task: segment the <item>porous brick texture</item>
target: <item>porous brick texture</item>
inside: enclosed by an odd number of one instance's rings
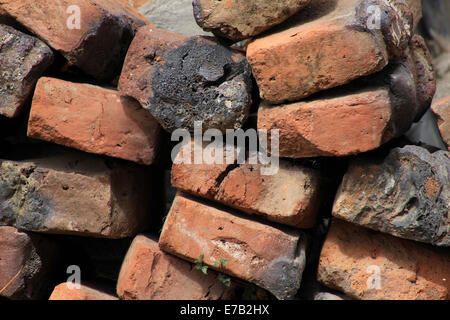
[[[1,161],[0,168],[0,179],[2,211],[0,217],[0,225],[9,225],[30,231],[60,234],[71,234],[96,237],[119,238],[133,236],[144,228],[148,220],[149,201],[146,192],[151,190],[150,183],[151,179],[147,171],[140,167],[123,164],[75,152],[65,152],[30,161]]]
[[[117,91],[86,84],[79,84],[51,78],[41,78],[35,91],[28,126],[28,137],[52,142],[84,151],[128,160],[144,164],[152,164],[157,154],[160,134],[160,126],[137,102],[121,97]]]
[[[176,255],[193,262],[203,256],[204,263],[212,268],[218,268],[225,273],[254,283],[268,290],[280,299],[289,299],[295,295],[300,285],[302,273],[305,265],[306,235],[298,230],[279,228],[248,219],[225,210],[190,198],[182,194],[178,194],[174,200],[172,207],[166,220],[159,242],[162,250]],[[218,267],[214,264],[220,262],[222,258],[230,261],[223,266]]]
[[[206,31],[212,31],[215,35],[228,38],[234,41],[246,39],[257,35],[284,21],[306,6],[311,0],[289,0],[285,1],[257,0],[249,0],[244,2],[236,0],[219,1],[213,0],[193,0],[194,15],[198,24]]]
[[[17,1],[13,0],[4,0],[0,5],[0,10],[24,26],[55,50],[61,53],[67,60],[69,64],[79,67],[88,74],[102,81],[111,79],[125,56],[129,44],[138,28],[148,23],[146,19],[130,6],[119,0],[64,0],[60,1],[30,0]]]
[[[433,247],[379,233],[336,219],[332,223],[322,250],[318,270],[318,280],[327,286],[344,292],[349,296],[356,299],[373,300],[446,300],[450,299],[450,255],[448,250],[439,250]]]
[[[1,96],[0,103],[0,114],[10,118],[19,116],[22,113],[26,103],[32,93],[37,80],[50,65],[53,60],[53,54],[50,48],[44,43],[38,39],[20,32],[8,26],[0,24],[0,92]]]
[[[392,139],[400,136],[408,130],[413,122],[418,120],[429,107],[436,89],[436,84],[429,54],[420,37],[414,37],[405,55],[397,59],[380,73],[357,80],[349,85],[340,87],[320,94],[312,98],[292,103],[279,105],[271,105],[263,100],[258,111],[258,129],[271,130],[279,130],[279,156],[297,158],[324,156],[344,156],[361,153],[375,149]]]
[[[130,247],[122,265],[117,285],[117,294],[121,299],[132,300],[208,300],[229,299],[234,297],[235,283],[228,287],[217,280],[217,273],[211,270],[207,271],[206,275],[199,270],[193,268],[192,264],[177,257],[166,253],[160,250],[158,243],[149,236],[145,235],[138,235],[133,241]]]
[[[276,174],[264,175],[266,167],[260,164],[250,164],[248,159],[245,164],[226,164],[226,151],[224,150],[223,164],[195,164],[193,152],[190,165],[183,162],[184,152],[194,149],[189,145],[178,154],[172,169],[171,180],[174,187],[194,195],[217,201],[246,213],[263,217],[268,220],[300,228],[311,228],[315,224],[320,204],[321,176],[319,171],[287,161],[281,159]]]
[[[250,68],[243,54],[224,46],[214,38],[197,36],[193,37],[187,37],[161,30],[151,26],[147,26],[140,29],[133,41],[127,55],[119,84],[119,88],[121,92],[138,100],[144,108],[150,111],[164,129],[170,132],[180,128],[184,128],[193,131],[195,121],[202,121],[204,130],[211,128],[221,130],[241,128],[248,117],[252,100],[252,84]]]
[[[448,27],[450,12],[441,0],[57,0],[0,0],[0,300],[189,300],[184,309],[163,310],[164,314],[185,312],[194,317],[206,311],[192,300],[300,300],[399,299],[450,300],[450,219],[449,96],[448,86],[450,45]],[[274,308],[269,314],[280,319]]]
[[[333,215],[339,218],[377,230],[408,239],[429,243],[440,246],[450,246],[450,219],[448,215],[450,208],[450,164],[449,151],[439,151],[431,154],[427,150],[417,146],[407,146],[405,147],[392,149],[386,157],[375,157],[368,159],[361,158],[353,161],[350,166],[337,193],[333,209]]]
[[[299,100],[319,91],[345,84],[356,78],[374,73],[383,69],[392,58],[402,54],[412,36],[414,26],[413,21],[418,20],[403,1],[320,0],[312,2],[289,23],[285,24],[283,28],[257,39],[248,46],[247,56],[260,90],[261,98],[273,103]],[[378,6],[381,15],[380,26],[376,28],[371,25],[369,6]],[[419,0],[406,1],[418,5]]]

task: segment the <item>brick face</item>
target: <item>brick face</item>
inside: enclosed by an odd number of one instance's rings
[[[177,257],[163,252],[159,249],[158,242],[145,235],[138,235],[134,240],[123,262],[117,286],[117,294],[121,299],[132,300],[212,300],[233,298],[236,285],[233,283],[229,288],[222,284],[217,278],[217,273],[211,270],[205,275],[199,270],[193,268],[192,264]]]
[[[260,90],[261,97],[271,103],[275,104],[299,100],[317,92],[345,84],[359,77],[368,75],[379,71],[385,67],[393,56],[397,56],[402,53],[411,37],[412,21],[403,17],[411,14],[408,8],[395,2],[395,7],[379,3],[384,6],[382,10],[387,16],[382,16],[387,22],[386,30],[373,32],[369,32],[365,23],[366,19],[363,9],[368,5],[366,1],[356,0],[339,1],[332,6],[328,0],[313,1],[313,2],[292,21],[279,30],[257,39],[248,46],[247,56]],[[401,33],[393,35],[394,30]],[[395,26],[390,30],[391,24]]]
[[[65,0],[48,2],[44,0],[25,0],[18,2],[14,0],[2,1],[1,9],[10,17],[16,20],[45,42],[53,49],[59,52],[66,58],[70,65],[75,65],[88,74],[102,81],[109,80],[115,76],[122,61],[129,45],[138,27],[145,25],[149,22],[131,7],[118,0],[96,0],[95,2],[87,0]],[[80,25],[69,29],[67,25],[74,21],[72,16],[77,13],[79,7],[80,19]]]
[[[148,198],[147,191],[151,190],[149,172],[140,167],[125,165],[117,162],[111,161],[80,153],[67,151],[63,154],[56,152],[48,157],[29,161],[1,161],[0,166],[1,188],[6,191],[0,195],[3,204],[0,225],[11,225],[25,230],[37,232],[112,238],[121,238],[133,236],[147,226],[148,220],[148,209],[152,200]]]
[[[429,107],[436,88],[436,81],[428,51],[421,38],[415,36],[413,40],[403,56],[398,58],[381,72],[354,81],[350,84],[326,91],[304,100],[287,104],[272,105],[265,101],[261,103],[258,112],[258,129],[271,130],[280,130],[279,152],[281,157],[301,158],[323,156],[345,156],[357,154],[375,149],[394,138],[398,137],[406,132],[414,121],[418,121]]]
[[[322,250],[318,270],[318,280],[327,286],[344,292],[351,297],[356,299],[373,300],[446,300],[450,297],[450,284],[448,280],[450,276],[450,256],[447,250],[439,250],[433,247],[375,232],[335,219],[332,224]],[[375,275],[380,275],[379,287],[372,279]]]
[[[12,118],[20,116],[24,111],[26,103],[33,92],[34,87],[39,77],[49,68],[53,61],[54,57],[52,50],[46,44],[34,37],[25,34],[5,25],[0,25],[0,92],[2,99],[0,99],[0,114],[7,117]]]
[[[35,300],[44,298],[52,279],[52,274],[56,269],[60,252],[56,243],[40,235],[23,232],[8,226],[0,226],[0,296],[15,300]]]
[[[273,175],[262,175],[263,165],[245,163],[241,165],[211,164],[174,164],[172,168],[172,185],[181,190],[202,197],[220,202],[226,205],[240,210],[246,213],[256,215],[272,221],[300,228],[309,228],[314,226],[320,201],[320,192],[321,176],[319,172],[299,165],[295,165],[287,161],[281,160],[278,171]],[[177,159],[182,159],[183,155],[182,149]]]
[[[221,258],[231,260],[219,270],[231,275],[254,283],[268,290],[280,299],[288,299],[294,296],[300,285],[301,277],[305,263],[306,236],[300,230],[282,229],[248,219],[198,201],[178,193],[167,218],[159,242],[161,249],[193,262],[203,254],[205,264],[215,269],[214,263],[218,262]]]
[[[117,91],[86,84],[79,84],[51,78],[40,78],[34,96],[28,126],[28,137],[52,142],[92,153],[101,154],[124,159],[147,165],[152,164],[156,156],[158,150],[160,134],[160,127],[150,114],[137,103],[122,97]]]

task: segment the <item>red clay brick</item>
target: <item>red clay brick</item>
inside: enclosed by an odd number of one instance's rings
[[[193,262],[204,254],[204,263],[212,268],[253,283],[271,292],[279,299],[288,299],[293,297],[299,288],[302,274],[305,264],[305,256],[306,240],[305,235],[299,230],[276,227],[251,220],[188,197],[179,193],[175,199],[164,226],[159,242],[161,249]],[[220,268],[214,265],[222,258],[230,261]]]
[[[67,283],[61,283],[55,287],[49,299],[50,300],[118,300],[118,298],[111,295],[103,292],[93,287],[88,286],[80,284],[80,288],[69,288]]]
[[[229,288],[222,284],[217,278],[217,273],[211,270],[205,275],[200,270],[194,269],[190,263],[179,258],[163,252],[159,249],[158,242],[145,235],[138,235],[131,245],[122,265],[117,285],[117,294],[121,299],[134,300],[207,300],[228,299],[233,297],[236,285],[232,284]]]
[[[55,243],[40,235],[29,233],[19,231],[15,228],[7,226],[0,226],[0,296],[15,300],[32,299],[42,299],[47,292],[47,287],[51,280],[51,274],[55,271],[55,267],[58,262],[58,248]]]
[[[413,17],[408,7],[397,1],[384,2],[380,1],[344,0],[338,1],[320,0],[313,1],[295,17],[295,22],[289,23],[284,27],[260,38],[248,45],[247,56],[260,90],[261,97],[269,102],[274,104],[298,100],[320,91],[345,84],[354,79],[380,71],[388,64],[389,60],[403,52],[412,36],[413,24]],[[381,30],[369,30],[367,26],[368,16],[365,8],[375,3],[381,7],[382,16]],[[411,0],[415,7],[420,5],[418,0]],[[419,12],[413,8],[412,12]]]
[[[132,7],[119,0],[62,0],[58,1],[36,0],[4,0],[0,5],[0,9],[17,21],[45,42],[52,48],[60,53],[66,58],[70,65],[74,65],[80,68],[85,72],[101,80],[109,80],[115,76],[124,58],[129,45],[138,27],[145,25],[149,22]],[[70,24],[74,11],[70,11],[70,6],[77,6],[80,10],[80,27],[68,29],[68,21]]]
[[[130,163],[124,163],[65,149],[63,154],[55,153],[43,158],[21,161],[0,161],[0,179],[4,191],[0,195],[2,210],[0,217],[0,225],[10,225],[29,231],[58,234],[64,234],[108,238],[123,238],[133,236],[147,227],[149,210],[151,203],[151,176],[147,169]]]
[[[320,185],[321,177],[319,172],[299,165],[295,165],[287,161],[280,160],[278,172],[273,175],[263,175],[261,171],[264,165],[247,163],[242,165],[210,164],[195,164],[175,163],[172,167],[172,186],[194,195],[217,201],[246,213],[260,216],[268,220],[301,228],[312,228],[315,223],[320,201]],[[183,158],[183,150],[179,152],[178,159]]]
[[[258,111],[258,129],[269,130],[280,130],[279,141],[279,151],[281,157],[299,158],[322,156],[345,156],[361,153],[375,149],[386,142],[405,133],[414,121],[418,121],[428,108],[436,89],[436,82],[427,48],[423,46],[420,37],[415,39],[404,55],[393,62],[383,72],[355,81],[351,84],[321,93],[312,98],[302,101],[274,106],[263,101]]]
[[[450,256],[448,250],[441,250],[434,247],[376,232],[349,223],[334,219],[328,234],[321,253],[318,271],[318,280],[328,287],[339,290],[356,299],[373,300],[446,300],[450,299]],[[378,288],[373,280],[377,275],[379,269],[380,283]]]
[[[117,91],[86,84],[79,84],[51,78],[40,78],[34,96],[28,126],[28,137],[52,142],[91,153],[101,154],[128,160],[143,164],[152,164],[154,160],[158,149],[160,132],[160,126],[146,110],[142,109],[138,103],[121,97]]]

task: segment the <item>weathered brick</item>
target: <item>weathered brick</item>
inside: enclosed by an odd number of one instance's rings
[[[247,56],[260,90],[261,97],[271,103],[280,103],[299,100],[319,91],[343,85],[354,79],[377,72],[384,68],[392,58],[401,55],[412,36],[414,17],[404,1],[364,0],[347,0],[341,1],[319,0],[313,1],[283,28],[260,38],[248,45]],[[374,20],[370,9],[371,5],[380,8],[380,29],[374,29],[370,23]],[[409,0],[416,6],[420,5],[418,0]]]
[[[133,236],[147,226],[151,187],[151,178],[146,169],[129,163],[124,163],[80,153],[73,151],[67,150],[62,154],[54,154],[44,158],[22,161],[0,161],[0,201],[2,205],[0,212],[0,225],[8,225],[17,227],[24,230],[47,233],[68,234],[96,237],[119,238]]]
[[[450,296],[450,256],[448,250],[441,249],[407,240],[396,238],[385,234],[379,233],[336,219],[332,223],[321,253],[318,271],[318,280],[327,286],[342,291],[352,298],[368,300],[448,300]]]
[[[198,24],[206,31],[212,31],[216,36],[225,37],[235,41],[246,39],[257,35],[284,21],[305,7],[311,0],[289,0],[285,1],[259,0],[238,1],[232,0],[223,1],[209,0],[193,0],[194,15]]]
[[[129,5],[117,0],[65,0],[57,1],[35,0],[4,0],[0,5],[1,10],[16,20],[54,49],[62,54],[70,64],[80,68],[86,73],[100,80],[108,80],[116,76],[120,69],[129,45],[138,27],[142,26],[148,23],[145,18]],[[78,7],[80,14],[80,26],[72,26]]]
[[[158,148],[160,131],[160,126],[147,111],[143,110],[137,102],[122,98],[117,91],[86,84],[79,84],[51,78],[41,78],[38,83],[34,94],[28,127],[28,137],[48,141],[92,153],[101,154],[133,161],[144,164],[153,164]]]
[[[450,96],[447,97],[440,99],[434,102],[433,103],[431,108],[433,112],[436,117],[441,137],[450,152]]]
[[[288,299],[293,297],[299,288],[305,263],[306,234],[299,230],[276,227],[251,220],[231,212],[191,198],[185,195],[179,194],[175,199],[162,231],[159,243],[161,249],[193,262],[203,255],[203,262],[212,268],[253,283],[271,292],[279,299]],[[214,264],[220,261],[221,257],[230,261],[220,268]]]
[[[262,175],[263,164],[249,164],[247,160],[246,164],[226,164],[225,156],[222,164],[196,164],[192,161],[190,165],[181,161],[184,149],[178,154],[172,167],[172,173],[171,180],[174,187],[194,195],[214,200],[247,213],[257,215],[272,221],[300,228],[310,228],[314,226],[321,199],[320,192],[321,175],[318,171],[283,160],[280,161],[278,171],[272,175]]]
[[[142,300],[212,300],[233,298],[236,285],[232,283],[231,287],[229,288],[222,284],[217,278],[217,273],[211,270],[205,275],[200,270],[194,269],[190,263],[179,258],[163,252],[159,249],[158,242],[145,235],[138,235],[131,245],[122,265],[117,285],[117,294],[121,299]]]
[[[194,121],[202,121],[204,130],[214,128],[221,130],[230,129],[238,129],[243,125],[247,118],[252,100],[251,95],[252,85],[250,68],[244,56],[240,53],[222,45],[212,37],[186,37],[158,29],[151,26],[145,26],[139,30],[129,49],[119,83],[119,90],[124,94],[134,98],[155,117],[164,129],[170,132],[181,127],[194,131]]]
[[[448,215],[450,208],[450,164],[449,151],[439,151],[431,154],[426,149],[416,146],[392,149],[387,156],[355,159],[350,165],[336,196],[332,214],[341,219],[400,237],[441,246],[450,246],[450,219]]]
[[[50,300],[118,300],[118,298],[112,295],[106,293],[102,291],[91,286],[80,284],[80,288],[69,288],[68,283],[61,283],[55,287],[49,299]]]
[[[53,60],[53,54],[50,48],[44,43],[38,39],[20,32],[8,26],[0,24],[0,114],[4,116],[12,118],[20,115],[26,102],[32,93],[37,80],[42,74],[51,64]]]
[[[377,148],[386,142],[405,133],[414,121],[418,121],[428,108],[436,89],[436,83],[427,49],[423,46],[421,38],[415,38],[403,56],[393,62],[381,72],[355,81],[348,85],[323,92],[310,99],[283,105],[274,106],[263,101],[258,112],[258,129],[271,130],[280,130],[279,141],[279,152],[281,157],[300,158],[322,156],[345,156],[369,151]]]
[[[29,233],[19,231],[15,228],[7,226],[0,226],[0,296],[15,300],[30,299],[39,299],[43,298],[49,288],[47,287],[51,280],[51,274],[55,271],[55,266],[58,261],[58,248],[55,243],[40,235]]]

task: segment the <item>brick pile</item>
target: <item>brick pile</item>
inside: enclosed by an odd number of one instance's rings
[[[450,164],[449,97],[432,101],[437,87],[431,56],[424,39],[415,32],[422,16],[421,0],[365,0],[237,1],[193,0],[193,16],[200,27],[213,36],[186,36],[157,28],[136,9],[149,1],[107,0],[63,0],[55,2],[40,0],[2,0],[0,7],[0,297],[10,299],[95,300],[344,299],[450,299]],[[198,162],[188,154],[192,146],[206,155],[209,146],[191,141],[178,149],[169,137],[180,129],[193,134],[201,121],[201,133],[220,134],[251,129],[268,132],[268,153],[279,152],[278,167],[273,174],[263,174],[268,164],[251,162],[251,152],[244,153],[242,162],[225,160],[230,146],[216,144],[215,157],[220,163]],[[403,135],[430,109],[447,150],[412,144]]]

